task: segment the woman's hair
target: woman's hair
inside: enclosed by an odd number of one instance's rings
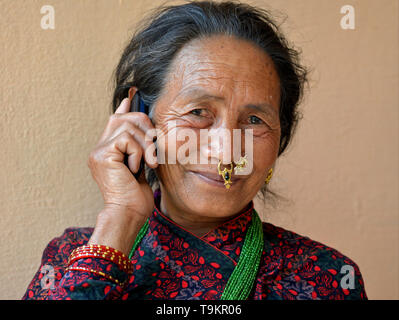
[[[281,135],[278,156],[283,153],[292,139],[300,114],[297,108],[303,94],[304,85],[307,79],[307,73],[305,68],[299,64],[299,52],[290,46],[267,10],[234,1],[217,2],[207,1],[190,1],[185,4],[164,6],[159,7],[141,23],[124,51],[115,71],[115,86],[112,104],[113,113],[124,98],[128,96],[128,89],[133,86],[138,88],[144,101],[149,107],[151,118],[153,106],[159,97],[164,87],[168,72],[174,58],[183,46],[193,40],[214,35],[227,35],[246,40],[264,50],[273,62],[280,80],[280,115]],[[151,186],[158,180],[152,169],[147,168],[148,175],[147,179]]]

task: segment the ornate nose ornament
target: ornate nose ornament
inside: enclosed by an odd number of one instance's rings
[[[218,174],[221,175],[224,181],[225,188],[228,189],[231,187],[232,183],[231,179],[233,168],[233,163],[230,163],[230,169],[225,168],[221,171],[221,165],[222,161],[219,161],[218,166]],[[244,157],[240,157],[239,161],[235,164],[234,170],[235,174],[243,170],[243,169],[246,165],[248,162],[246,154]]]
[[[231,180],[231,176],[233,169],[233,165],[234,164],[230,163],[230,169],[224,168],[225,169],[221,170],[221,162],[223,161],[219,161],[218,166],[218,174],[221,175],[224,181],[224,186],[225,184],[226,189],[229,189],[232,183]]]
[[[244,169],[248,162],[247,155],[243,156],[245,157],[240,157],[239,161],[236,163],[234,164],[236,165],[234,169],[235,174],[239,173],[240,171],[244,170]]]

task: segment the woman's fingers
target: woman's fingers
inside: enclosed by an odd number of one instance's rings
[[[155,146],[153,142],[151,137],[147,137],[145,133],[141,130],[129,122],[124,122],[121,126],[117,127],[113,133],[108,137],[108,141],[112,140],[116,137],[124,132],[128,132],[135,140],[138,144],[144,156],[144,159],[148,166],[152,168],[156,168],[158,164],[155,152]],[[106,144],[106,141],[102,142]]]
[[[140,162],[142,157],[143,151],[141,147],[138,143],[128,132],[124,131],[106,143],[98,146],[95,150],[92,151],[89,157],[89,167],[95,169],[94,171],[103,172],[105,168],[113,170],[117,169],[119,170],[124,164],[125,155],[128,157],[128,167],[134,174],[139,170]],[[104,168],[100,170],[96,168]]]
[[[141,112],[129,112],[131,113],[119,114],[115,114],[111,115],[103,134],[100,139],[100,142],[102,142],[109,139],[109,138],[116,129],[126,122],[130,123],[141,130],[149,136],[151,136],[147,139],[152,141],[152,134],[155,136],[155,128],[151,121],[147,115]]]
[[[130,110],[130,99],[128,98],[124,98],[121,102],[118,108],[116,109],[115,114],[121,114],[128,113]]]
[[[156,168],[158,164],[155,151],[156,147],[153,142],[153,138],[156,137],[156,129],[147,115],[141,112],[130,112],[130,99],[125,97],[113,115],[111,115],[106,127],[98,143],[99,146],[105,145],[114,140],[118,136],[125,132],[129,133],[134,140],[139,144],[137,144],[145,161],[149,167]],[[129,157],[129,165],[132,160],[132,157]]]
[[[131,171],[134,173],[138,172],[143,152],[142,149],[136,140],[128,132],[124,131],[112,140],[111,148],[119,150],[122,154],[126,154],[128,157],[128,165]]]

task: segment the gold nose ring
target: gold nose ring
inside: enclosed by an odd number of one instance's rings
[[[243,156],[245,157],[240,157],[239,161],[235,163],[234,172],[236,175],[239,171],[240,173],[246,166],[248,162],[247,155]]]
[[[232,183],[231,178],[231,174],[233,170],[233,165],[234,164],[230,163],[230,169],[224,168],[225,169],[221,170],[221,165],[222,161],[220,160],[218,164],[218,175],[219,173],[222,177],[224,181],[224,187],[225,185],[226,189],[229,189]]]

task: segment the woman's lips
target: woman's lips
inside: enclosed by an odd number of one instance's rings
[[[207,183],[218,187],[222,187],[225,188],[224,181],[224,180],[220,174],[200,171],[189,171],[190,174],[193,174],[199,178],[203,181]],[[231,177],[231,187],[233,187],[237,182],[241,180],[242,179],[235,178],[235,176]]]

